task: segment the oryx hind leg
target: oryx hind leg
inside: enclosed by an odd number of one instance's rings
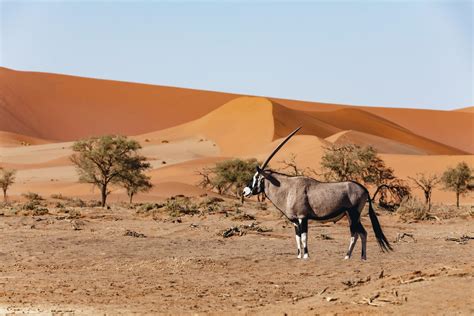
[[[360,222],[360,216],[359,207],[353,208],[347,211],[347,216],[349,220],[351,236],[350,242],[348,250],[344,259],[350,259],[351,256],[356,244],[359,237],[361,237],[363,252],[365,251],[366,233],[365,230]]]
[[[355,246],[359,236],[354,227],[351,225],[350,229],[351,231],[351,237],[349,246],[348,250],[344,259],[350,259],[350,258],[352,255],[353,250]]]
[[[362,243],[361,252],[361,258],[362,260],[366,260],[366,254],[367,236],[367,232],[360,221],[360,217],[364,208],[366,204],[366,200],[364,199],[359,203],[358,208],[358,212],[359,216],[358,223],[356,229],[358,233],[361,238],[361,245]]]
[[[361,201],[357,207],[357,213],[354,213],[354,220],[357,216],[357,220],[354,225],[356,233],[360,236],[361,240],[361,258],[362,260],[366,260],[366,253],[367,237],[367,233],[360,220],[361,215],[363,210],[366,203],[365,199]]]
[[[295,227],[295,236],[297,247],[297,257],[299,260],[302,256],[301,245],[301,241],[302,233],[301,224],[299,220],[297,220],[293,222],[293,223]]]

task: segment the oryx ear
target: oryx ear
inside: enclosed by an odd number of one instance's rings
[[[269,180],[270,180],[270,175],[263,170],[258,166],[255,168],[257,168],[257,172],[266,179]]]

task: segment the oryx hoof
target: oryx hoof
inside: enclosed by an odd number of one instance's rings
[[[346,260],[350,259],[350,256],[348,255],[347,254],[344,258],[344,260]]]
[[[297,259],[301,259],[302,257],[301,253],[300,255],[299,253],[297,256]]]
[[[361,259],[362,261],[366,261],[367,260],[366,256],[362,256]]]
[[[307,253],[305,253],[303,257],[303,259],[309,259],[309,254]]]

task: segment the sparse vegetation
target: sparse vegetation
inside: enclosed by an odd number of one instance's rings
[[[202,176],[199,186],[217,191],[220,194],[230,194],[240,198],[242,190],[245,186],[252,178],[259,163],[256,159],[240,160],[242,159],[230,159],[232,160],[227,160],[217,163],[213,168],[205,168],[197,173]]]
[[[472,183],[474,181],[474,177],[471,169],[466,162],[460,162],[455,168],[449,167],[443,174],[441,179],[444,185],[444,190],[452,191],[456,193],[456,205],[459,209],[459,204],[460,196],[464,195],[470,191],[474,190]]]
[[[169,215],[173,217],[177,217],[185,215],[192,215],[200,213],[198,205],[192,202],[190,198],[185,196],[175,196],[167,199],[163,207],[167,211]]]
[[[28,212],[28,214],[35,215],[44,215],[49,213],[48,209],[43,205],[44,201],[43,197],[36,193],[32,192],[28,192],[21,195],[27,200],[21,207],[21,209]]]
[[[107,136],[93,137],[75,142],[73,146],[74,153],[71,160],[75,165],[79,175],[79,182],[89,183],[99,188],[101,192],[101,206],[105,207],[107,197],[110,192],[107,187],[112,184],[120,184],[123,179],[128,173],[139,174],[149,167],[145,157],[139,155],[138,151],[141,147],[139,143],[122,136],[112,135]]]
[[[16,171],[17,170],[0,168],[0,185],[2,188],[4,198],[4,202],[7,202],[7,191],[11,185],[15,183],[15,177]]]
[[[427,220],[432,218],[429,213],[427,206],[415,197],[404,198],[397,210],[401,220],[404,221],[412,221]]]

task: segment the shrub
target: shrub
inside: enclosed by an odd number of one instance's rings
[[[401,204],[397,210],[397,214],[399,214],[401,220],[405,221],[409,221],[428,220],[433,218],[428,211],[427,205],[423,203],[415,197],[410,197],[402,200]]]
[[[192,215],[200,213],[198,206],[196,204],[192,203],[189,197],[181,196],[176,196],[170,198],[166,200],[164,207],[166,211],[168,211],[170,216],[174,217],[178,217],[184,215]]]
[[[23,204],[22,209],[24,210],[28,210],[30,211],[39,209],[42,204],[42,200],[43,202],[44,200],[39,194],[32,192],[28,192],[21,195],[27,199],[27,201]]]
[[[62,200],[68,199],[65,197],[60,193],[58,194],[52,194],[49,196],[53,199],[57,199]]]
[[[26,198],[29,201],[42,201],[45,199],[42,196],[37,193],[32,192],[28,192],[21,195]]]
[[[254,158],[245,160],[237,159],[226,160],[218,163],[213,167],[204,169],[197,173],[203,177],[199,185],[204,188],[209,188],[216,191],[220,194],[231,194],[237,197],[240,197],[242,191],[245,186],[252,178],[256,171],[256,168],[260,163]]]

